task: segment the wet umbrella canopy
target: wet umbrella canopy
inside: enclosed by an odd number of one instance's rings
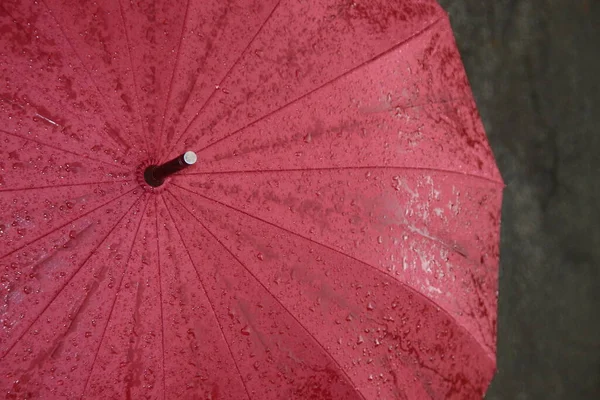
[[[0,296],[0,390],[9,398],[101,398],[314,399],[470,398],[483,396],[494,371],[499,221],[502,184],[466,79],[447,16],[434,1],[342,0],[125,1],[3,0],[0,6]]]

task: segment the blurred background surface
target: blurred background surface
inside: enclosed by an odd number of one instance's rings
[[[600,399],[600,0],[439,0],[448,12],[480,112],[506,185],[504,196],[500,277],[498,335],[498,372],[487,394],[486,399]]]

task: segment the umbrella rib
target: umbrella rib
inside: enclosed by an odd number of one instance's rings
[[[29,330],[39,319],[46,311],[58,296],[77,274],[87,263],[91,257],[95,254],[97,250],[108,238],[142,196],[142,195],[131,205],[104,237],[79,266],[64,283],[54,295],[39,314],[19,336],[0,358],[1,360],[8,355],[16,345]]]
[[[51,185],[45,186],[31,187],[8,189],[0,189],[0,193],[7,192],[16,192],[32,190],[37,190],[44,189],[65,187],[84,186],[89,186],[103,184],[119,183],[130,182],[135,182],[135,180],[117,180],[115,181],[108,181],[90,182],[67,184]]]
[[[486,313],[488,310],[488,304],[481,298],[480,293],[480,288],[476,281],[474,274],[470,273],[471,280],[476,293],[479,299],[481,306],[486,309]],[[475,311],[471,305],[472,304],[467,304],[470,310],[467,314],[473,317],[478,328],[481,333],[484,331],[481,324],[478,319],[474,318],[474,313]],[[492,343],[490,343],[482,336],[483,343],[486,347],[490,354],[495,354]],[[489,319],[484,320],[489,324],[489,327],[493,329],[493,324]]]
[[[438,244],[451,251],[465,258],[472,266],[477,266],[476,261],[472,260],[468,256],[459,246],[455,246],[446,242],[438,237],[425,233],[404,221],[398,225],[405,227],[405,229],[423,238]],[[206,196],[200,193],[195,192],[174,183],[172,185],[197,195],[231,209],[235,211],[243,213],[247,215],[265,222],[267,222],[240,209]],[[273,224],[273,225],[290,233],[297,234],[286,228]],[[347,254],[339,252],[340,254],[347,255]],[[304,236],[298,234],[299,236],[304,237]],[[314,243],[323,244],[318,242]],[[330,249],[337,251],[333,248]]]
[[[141,115],[141,109],[138,92],[137,82],[135,70],[133,61],[131,48],[127,26],[125,22],[124,12],[122,2],[123,1],[119,0],[119,6],[120,14],[126,41],[129,57],[130,67],[132,75],[137,112],[141,127],[142,135],[143,136],[147,152],[150,154],[151,153],[148,135],[143,119]]]
[[[136,187],[108,201],[89,211],[70,220],[64,224],[59,226],[44,234],[3,255],[0,256],[0,260],[28,246],[62,228],[70,224],[74,221],[78,219],[82,218],[103,207],[123,197],[136,190]]]
[[[271,11],[247,45],[225,74],[217,86],[221,86],[228,77],[233,70],[239,63],[250,47],[254,42],[265,26],[278,8],[281,2],[281,0],[276,4]],[[205,101],[192,119],[185,128],[182,133],[176,141],[168,148],[167,155],[177,146],[186,135],[189,129],[209,103],[217,91],[217,89],[214,89]]]
[[[48,5],[45,0],[42,0],[42,2],[48,11],[50,15],[54,21],[57,25],[63,36],[69,45],[82,66],[88,78],[92,84],[100,98],[104,98],[98,87],[89,70],[83,62],[83,61],[79,54],[75,49],[70,39],[66,34],[62,26],[54,16],[54,14],[51,9]],[[117,119],[112,108],[105,104],[105,106],[110,112],[115,120]],[[119,143],[113,138],[109,136],[115,144],[119,145]],[[130,143],[126,142],[126,146],[132,147]],[[119,127],[123,130],[122,126]],[[121,151],[122,154],[126,153]]]
[[[453,174],[481,180],[504,187],[504,183],[487,177],[463,172],[438,168],[420,167],[398,166],[342,166],[340,167],[308,168],[283,169],[261,170],[243,170],[221,171],[193,172],[180,174],[183,176],[206,175],[237,174],[262,173],[309,172],[332,171],[357,170],[388,169],[411,171],[422,171],[437,172],[447,174]]]
[[[398,105],[391,104],[388,106],[381,109],[370,110],[358,109],[362,112],[366,114],[376,114],[387,113],[391,111],[397,112],[400,111],[405,111],[430,105],[457,104],[461,104],[461,102],[471,100],[472,97],[466,96],[452,98],[440,99],[433,101],[429,101],[421,102],[414,104],[404,105],[402,106],[396,103]]]
[[[291,234],[308,240],[314,243],[325,247],[342,255],[368,265],[378,270],[380,270],[369,264],[350,255],[323,243],[314,240],[304,236],[289,229],[268,221],[235,207],[204,195],[200,193],[194,192],[186,188],[173,183],[172,185],[201,197],[205,199],[237,212],[238,212],[279,229],[283,230]],[[456,252],[471,262],[474,262],[469,259],[457,249],[449,245],[447,245],[441,240],[429,235],[424,235],[423,233],[413,229],[405,224],[400,225],[407,226],[408,230],[436,243],[440,244]]]
[[[0,132],[20,139],[30,141],[39,145],[54,149],[63,152],[75,155],[84,159],[92,160],[93,161],[111,166],[112,167],[117,168],[124,171],[130,171],[124,167],[120,165],[113,164],[108,162],[93,158],[71,151],[65,149],[57,146],[55,146],[38,141],[34,139],[29,138],[13,133],[0,129]]]
[[[354,383],[350,377],[333,356],[309,330],[296,317],[277,297],[273,295],[263,283],[223,242],[221,242],[218,238],[210,229],[201,222],[199,218],[188,209],[177,197],[170,193],[192,217],[198,221],[202,226],[225,250],[228,254],[236,260],[265,291],[269,295],[281,306],[284,311],[294,319],[303,330],[307,333],[338,368],[352,386],[355,387]],[[356,388],[358,394],[364,399],[365,399],[364,395]]]
[[[168,92],[165,101],[161,123],[159,131],[159,142],[157,150],[158,152],[162,147],[164,128],[165,118],[167,114],[167,110],[169,106],[169,101],[171,98],[173,88],[173,84],[176,73],[180,62],[181,48],[185,31],[190,5],[190,0],[187,0],[186,9],[184,14],[180,37],[177,50],[176,61],[172,71]],[[155,158],[158,155],[154,154]]]
[[[203,281],[201,278],[196,265],[186,244],[179,228],[172,215],[172,214],[163,196],[163,201],[171,219],[176,229],[182,243],[185,249],[189,259],[194,268],[194,270],[209,304],[211,308],[214,317],[218,325],[224,341],[228,348],[232,360],[249,399],[251,399],[250,394],[238,365],[233,355],[233,352],[224,332],[222,325],[217,316],[215,308],[209,296]],[[176,198],[171,191],[167,189],[167,191],[172,197]],[[198,221],[203,227],[202,223]]]
[[[104,340],[105,334],[107,329],[115,307],[118,296],[121,290],[123,281],[126,274],[129,268],[129,265],[137,237],[143,221],[147,207],[150,201],[149,198],[144,205],[144,209],[141,215],[140,220],[136,229],[130,250],[127,259],[127,263],[125,268],[123,272],[112,303],[110,311],[105,323],[100,340],[91,364],[90,372],[87,379],[81,396],[83,396],[87,390],[88,385],[92,375],[95,363],[101,347]]]
[[[230,138],[250,126],[269,117],[278,112],[296,103],[329,85],[335,82],[377,60],[395,51],[415,38],[425,33],[437,24],[442,18],[440,17],[419,31],[416,32],[404,40],[394,46],[388,50],[383,52],[337,76],[324,83],[318,87],[308,92],[264,115],[229,134],[195,151],[196,155],[222,141]]]
[[[159,198],[155,197],[155,221],[156,235],[157,257],[158,276],[159,282],[159,290],[160,312],[161,328],[162,338],[161,342],[162,354],[162,365],[163,375],[162,379],[163,383],[163,398],[166,398],[166,389],[165,366],[165,341],[164,343],[165,338],[164,321],[163,306],[162,277],[161,273],[160,252],[158,220],[158,199]],[[162,195],[159,196],[162,198]]]
[[[188,189],[172,183],[172,185],[188,192],[199,196],[205,199],[213,202],[266,224],[289,233],[290,234],[306,240],[330,250],[360,263],[371,268],[381,274],[393,279],[406,289],[420,296],[439,307],[448,317],[454,321],[456,325],[465,331],[472,339],[476,343],[485,345],[487,344],[481,342],[468,330],[460,325],[454,316],[442,307],[429,298],[406,283],[400,281],[395,277],[364,261],[343,252],[335,248],[302,235],[263,219],[231,206]],[[491,355],[486,351],[487,356],[494,361]],[[465,257],[468,261],[472,262],[473,261]]]

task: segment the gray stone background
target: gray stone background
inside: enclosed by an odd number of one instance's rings
[[[506,185],[504,196],[500,275],[498,337],[498,372],[486,395],[486,399],[600,399],[600,131],[600,0],[440,0],[441,5],[448,11],[465,65],[489,138]]]

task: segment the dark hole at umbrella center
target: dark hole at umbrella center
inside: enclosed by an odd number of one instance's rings
[[[147,184],[153,187],[158,187],[164,184],[164,179],[156,178],[154,172],[158,166],[156,165],[150,165],[152,166],[147,167],[144,172],[144,179]]]

